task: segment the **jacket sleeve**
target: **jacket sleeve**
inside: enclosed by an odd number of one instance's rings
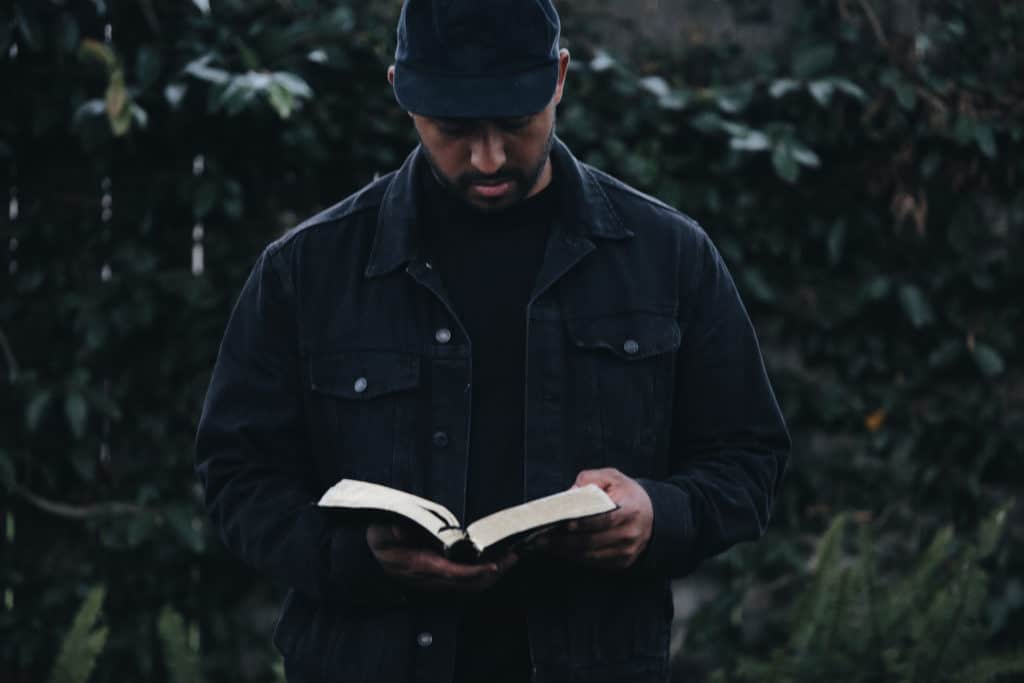
[[[365,542],[365,526],[339,526],[314,504],[323,492],[315,480],[306,431],[293,290],[274,263],[274,252],[263,253],[250,275],[233,310],[217,358],[199,424],[196,443],[196,471],[204,489],[205,501],[214,528],[232,554],[278,583],[319,599],[368,602],[394,592]]]
[[[640,565],[675,578],[687,574],[702,562],[737,543],[759,538],[765,531],[786,465],[791,441],[766,373],[756,335],[733,281],[721,257],[705,234],[700,231],[694,276],[683,289],[680,320],[683,338],[677,361],[669,476],[663,480],[640,480],[653,503],[654,525],[651,539]]]

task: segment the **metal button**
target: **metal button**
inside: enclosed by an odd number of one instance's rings
[[[435,333],[435,338],[438,343],[442,344],[446,344],[450,342],[452,338],[452,334],[449,328],[439,328]]]
[[[637,341],[633,339],[629,339],[624,342],[623,348],[626,353],[630,355],[636,354],[639,350],[639,345]]]
[[[433,640],[432,634],[429,632],[422,632],[417,635],[417,644],[421,647],[427,648],[432,644]]]
[[[433,434],[432,439],[433,444],[437,447],[442,448],[446,447],[448,445],[449,441],[448,435],[443,431],[438,431]]]
[[[361,393],[365,391],[368,385],[368,383],[365,377],[358,377],[354,383],[353,388],[356,393]]]

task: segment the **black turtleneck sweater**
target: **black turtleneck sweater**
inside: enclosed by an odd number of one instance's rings
[[[527,308],[543,258],[546,242],[559,208],[554,184],[515,206],[500,212],[480,212],[453,196],[425,169],[422,175],[424,218],[431,257],[471,344],[472,390],[467,495],[465,520],[469,522],[506,507],[524,502],[523,489]],[[493,588],[466,601],[457,647],[456,681],[528,681],[529,663],[525,616],[518,598],[515,568]]]

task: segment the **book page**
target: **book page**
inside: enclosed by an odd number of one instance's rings
[[[317,504],[322,507],[375,510],[379,510],[399,514],[422,527],[441,541],[447,548],[465,536],[459,522],[449,510],[440,504],[400,490],[374,483],[349,479],[343,479],[326,491]]]
[[[491,545],[508,537],[532,529],[563,521],[571,520],[611,511],[619,507],[598,485],[590,484],[583,487],[575,488],[502,510],[480,519],[468,526],[467,532],[475,547],[481,552]]]

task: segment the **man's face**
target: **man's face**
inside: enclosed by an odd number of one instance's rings
[[[548,160],[554,137],[554,104],[532,116],[507,119],[438,119],[412,115],[426,157],[440,183],[456,196],[477,209],[485,211],[499,211],[514,205],[543,188],[549,179]]]
[[[568,51],[563,49],[560,53],[558,78],[552,99],[544,109],[532,115],[514,118],[490,119],[441,119],[411,114],[424,151],[437,179],[455,195],[473,207],[485,211],[501,211],[544,189],[551,179],[550,151],[554,138],[556,109],[561,100],[570,58]],[[394,84],[394,66],[388,72],[389,81]]]

